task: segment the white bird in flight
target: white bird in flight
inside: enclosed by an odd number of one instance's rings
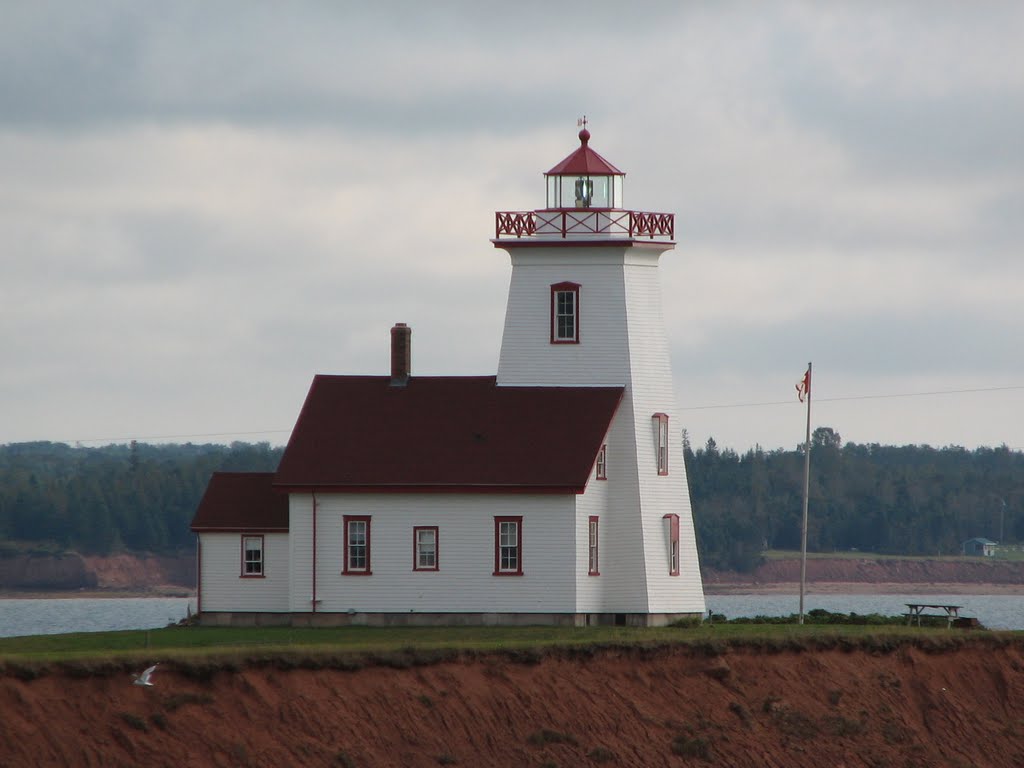
[[[135,685],[152,687],[154,684],[151,680],[151,678],[156,669],[159,664],[154,664],[146,669],[132,681]]]

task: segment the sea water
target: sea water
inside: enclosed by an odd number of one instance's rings
[[[179,621],[195,610],[195,598],[12,598],[0,600],[0,637],[157,628]],[[829,594],[805,596],[805,612],[818,608],[838,613],[877,614],[893,616],[906,613],[906,603],[927,603],[959,605],[961,616],[977,618],[987,629],[1024,630],[1024,597],[1016,595],[930,595],[926,598],[911,594]],[[730,594],[706,596],[707,609],[730,618],[791,615],[799,611],[799,596],[783,594],[759,595]]]
[[[159,628],[179,621],[196,608],[194,598],[167,598],[20,598],[0,599],[0,637]]]

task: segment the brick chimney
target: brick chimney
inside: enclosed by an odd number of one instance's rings
[[[411,336],[412,330],[404,323],[396,323],[391,330],[391,386],[404,387],[408,382],[411,372]]]

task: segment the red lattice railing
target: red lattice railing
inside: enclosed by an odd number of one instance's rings
[[[597,210],[555,209],[521,212],[495,212],[496,238],[509,237],[521,238],[537,235],[559,236],[563,238],[571,236],[594,236],[640,238],[674,238],[674,214],[605,209]]]

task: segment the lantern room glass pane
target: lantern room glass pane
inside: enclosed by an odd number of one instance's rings
[[[592,197],[590,207],[606,208],[612,207],[611,192],[611,177],[605,176],[596,176],[591,179],[593,186]]]
[[[573,176],[563,176],[559,177],[560,183],[560,199],[561,203],[560,207],[572,208],[577,207],[575,201],[575,188],[577,177]]]
[[[622,176],[603,175],[599,176],[575,175],[546,175],[546,205],[548,209],[565,208],[620,208],[622,204]]]
[[[605,208],[616,207],[616,177],[608,176],[566,176],[548,177],[548,208]]]
[[[546,183],[547,191],[546,204],[548,208],[561,208],[560,184],[559,179],[562,177],[554,176],[546,176]]]

